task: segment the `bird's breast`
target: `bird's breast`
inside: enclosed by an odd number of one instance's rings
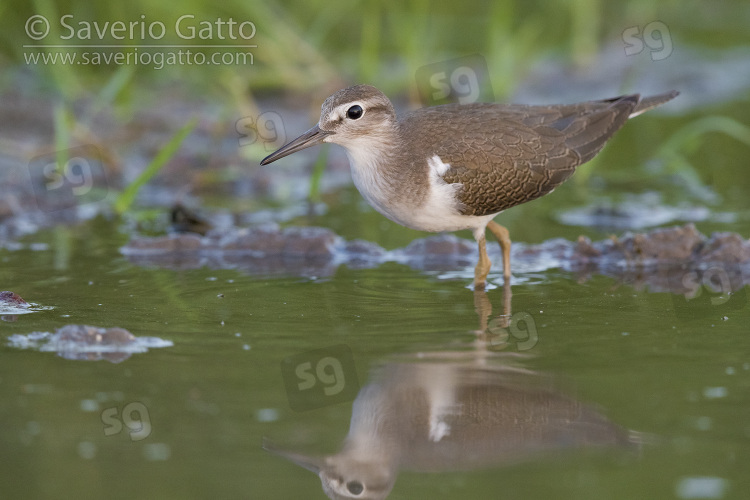
[[[346,149],[350,162],[353,182],[367,202],[380,213],[397,223],[408,226],[409,213],[404,208],[403,200],[410,196],[399,183],[393,169],[376,160],[372,155],[366,155]],[[422,204],[419,196],[412,196],[412,206],[417,207]]]
[[[442,177],[451,166],[442,161],[438,155],[410,164],[403,161],[388,165],[347,149],[351,166],[353,182],[359,191],[372,207],[391,220],[412,229],[434,232],[452,231],[482,227],[495,215],[479,217],[462,215],[457,194],[463,185],[457,183],[451,184],[445,182]]]

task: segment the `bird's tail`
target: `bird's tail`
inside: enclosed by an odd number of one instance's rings
[[[680,93],[674,90],[669,92],[647,97],[642,97],[629,116],[630,119],[669,101],[676,97]]]

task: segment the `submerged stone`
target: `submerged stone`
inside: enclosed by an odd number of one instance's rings
[[[173,342],[154,337],[137,337],[125,329],[117,327],[105,328],[86,325],[71,324],[59,328],[55,333],[43,332],[33,332],[27,335],[16,334],[9,337],[8,342],[10,346],[23,349],[36,348],[41,351],[54,352],[65,359],[76,360],[106,360],[114,363],[118,363],[129,358],[132,354],[146,352],[150,348],[168,347],[173,345]]]
[[[68,344],[74,348],[102,347],[111,348],[117,348],[129,345],[136,341],[136,337],[126,330],[118,327],[112,328],[101,328],[85,325],[67,325],[57,330],[54,339],[58,345]]]

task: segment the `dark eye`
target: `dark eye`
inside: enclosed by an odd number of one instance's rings
[[[362,107],[358,105],[352,105],[347,111],[347,117],[350,119],[354,120],[358,119],[362,116],[364,111]]]
[[[363,492],[364,488],[364,487],[361,482],[355,481],[351,481],[346,484],[347,489],[350,493],[354,495],[359,495]],[[360,106],[355,106],[360,109],[360,113],[362,109],[358,107]],[[351,112],[351,107],[350,110]]]

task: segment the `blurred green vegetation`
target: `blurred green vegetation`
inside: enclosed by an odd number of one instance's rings
[[[206,2],[197,0],[169,3],[144,0],[102,3],[73,0],[6,1],[0,4],[0,92],[11,86],[31,96],[53,96],[54,109],[55,150],[64,152],[76,139],[97,137],[93,117],[105,109],[124,121],[153,100],[151,88],[165,89],[177,81],[190,100],[202,98],[217,103],[227,115],[258,116],[257,95],[283,91],[303,96],[316,107],[330,92],[349,84],[371,82],[392,97],[417,101],[414,73],[422,66],[469,54],[481,54],[487,62],[495,98],[506,102],[534,68],[550,60],[560,67],[555,71],[591,73],[605,47],[624,47],[623,30],[661,20],[669,27],[676,50],[693,47],[726,48],[746,46],[750,4],[745,1],[665,0],[657,3],[646,1],[563,0],[558,2],[507,0],[445,3],[425,0],[332,2],[319,0]],[[119,52],[143,54],[151,49],[136,46],[147,44],[195,44],[193,51],[209,55],[217,51],[209,45],[251,43],[252,64],[193,65],[175,64],[156,69],[151,65],[103,65],[27,64],[30,53],[58,53],[62,50],[23,47],[65,43],[126,45],[133,47]],[[706,135],[728,137],[746,146],[748,128],[737,120],[741,114],[740,107],[730,116],[713,115],[696,124],[675,124],[660,132],[669,139],[661,150],[651,149],[650,157],[659,156],[667,171],[678,171],[697,187],[707,174],[696,167],[695,158]],[[150,37],[118,40],[106,35],[101,41],[93,31],[91,40],[65,39],[66,29],[60,22],[62,15],[75,29],[98,22],[100,28],[115,22],[163,23],[166,36],[155,40]],[[183,15],[195,16],[185,26],[217,21],[252,22],[257,32],[248,41],[221,39],[216,32],[210,40],[178,38],[174,23]],[[37,42],[27,35],[27,25],[36,15],[49,19],[50,34]],[[317,199],[327,153],[324,148],[316,164],[310,190],[311,198]],[[588,183],[598,164],[608,159],[605,154],[575,176],[576,184]],[[257,144],[242,151],[253,162],[268,153]],[[120,211],[131,205],[135,188],[118,203]],[[61,49],[79,55],[87,51],[86,47]],[[157,164],[162,165],[170,159],[162,154]],[[149,178],[157,170],[147,168]],[[625,81],[622,89],[632,90]],[[246,52],[240,48],[228,52]]]
[[[122,2],[96,2],[37,0],[26,2],[16,0],[0,5],[0,66],[23,67],[28,44],[72,42],[58,38],[68,32],[59,23],[61,15],[72,15],[66,22],[77,28],[77,22],[122,22],[165,23],[166,35],[160,40],[115,40],[107,37],[99,43],[186,43],[175,34],[174,23],[183,14],[195,15],[194,23],[217,20],[252,21],[258,31],[248,43],[254,44],[252,65],[191,66],[179,65],[156,70],[149,66],[136,66],[133,81],[139,83],[185,78],[210,92],[225,94],[240,79],[246,90],[288,89],[302,91],[339,86],[340,82],[370,82],[389,93],[406,92],[413,86],[410,75],[425,64],[472,53],[480,53],[487,59],[498,100],[512,93],[532,64],[549,56],[584,67],[606,43],[619,40],[623,29],[663,18],[671,26],[690,27],[692,42],[709,46],[730,46],[747,43],[747,16],[748,6],[744,0],[716,2],[690,0],[642,1],[567,0],[558,2],[506,0],[493,1],[433,2],[425,0],[332,2],[328,1],[237,1],[211,2],[188,0],[176,4],[149,0]],[[67,66],[59,64],[32,68],[48,74],[51,87],[69,98],[89,88],[93,78],[108,80],[113,68],[108,66]],[[50,20],[50,35],[37,43],[24,32],[28,18],[40,14]],[[197,45],[231,42],[214,40],[191,40]]]

